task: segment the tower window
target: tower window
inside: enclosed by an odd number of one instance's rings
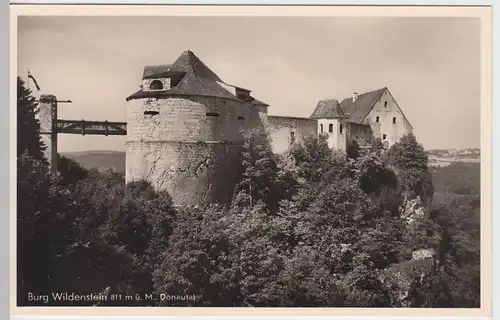
[[[329,132],[333,132],[333,124],[329,124]]]
[[[163,83],[159,80],[153,80],[150,84],[150,90],[162,90],[163,88]]]
[[[340,124],[340,134],[344,133],[343,132],[343,124]]]
[[[376,118],[376,122],[378,123],[380,119],[380,117],[378,115]]]
[[[394,121],[392,121],[394,125],[395,123],[396,125],[396,117],[392,117],[394,118],[392,120]]]
[[[160,114],[159,113],[158,111],[146,110],[145,112],[144,110],[144,115],[148,115],[153,116]]]
[[[383,134],[383,140],[386,140],[387,135],[385,134]]]
[[[320,132],[323,133],[323,124],[320,124]]]
[[[384,107],[387,107],[388,106],[388,102],[386,101],[384,101]]]

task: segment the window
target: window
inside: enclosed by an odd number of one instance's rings
[[[343,124],[340,124],[340,134],[344,133],[343,132]]]
[[[292,145],[295,141],[295,132],[291,131],[293,132],[290,132],[290,142]]]
[[[245,120],[245,117],[242,115],[241,115],[236,118],[239,120]]]
[[[159,80],[153,80],[150,84],[150,90],[162,90],[163,88],[163,83]]]
[[[388,106],[388,102],[386,101],[384,101],[384,107],[387,107]]]
[[[329,132],[333,132],[333,124],[329,124]]]
[[[217,117],[219,116],[219,113],[215,112],[208,112],[207,111],[206,116],[210,116]]]
[[[148,115],[152,116],[157,115],[160,113],[157,111],[146,110],[145,112],[144,110],[144,115]]]
[[[380,119],[380,117],[378,115],[376,118],[376,122],[378,123]]]
[[[395,124],[396,124],[396,117],[393,117],[392,121],[393,119],[392,123]]]
[[[386,140],[387,135],[385,134],[383,134],[383,140]]]
[[[323,124],[320,124],[320,132],[323,133]]]

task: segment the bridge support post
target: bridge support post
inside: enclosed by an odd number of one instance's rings
[[[40,95],[39,111],[40,131],[41,138],[46,147],[45,152],[45,156],[50,166],[52,173],[57,173],[58,152],[57,151],[57,99],[54,95]]]

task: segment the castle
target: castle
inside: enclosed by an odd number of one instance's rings
[[[273,151],[279,153],[286,151],[290,145],[309,135],[324,134],[332,149],[344,149],[355,140],[359,145],[380,137],[387,147],[396,142],[406,133],[412,130],[411,125],[387,88],[352,96],[340,102],[334,99],[320,101],[309,118],[274,116],[268,115],[268,105],[252,96],[250,90],[226,83],[203,63],[193,52],[186,49],[172,65],[146,66],[143,73],[141,89],[127,97],[126,182],[145,179],[151,182],[156,189],[168,191],[176,204],[193,204],[203,202],[228,202],[238,177],[239,152],[243,141],[242,131],[263,127],[267,128],[271,138]]]

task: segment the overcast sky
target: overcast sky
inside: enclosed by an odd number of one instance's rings
[[[309,117],[320,99],[341,99],[351,96],[352,92],[362,93],[387,86],[411,123],[418,138],[427,149],[480,147],[480,20],[473,18],[364,18],[222,17],[20,17],[19,22],[18,45],[18,73],[25,80],[28,68],[37,80],[43,93],[55,94],[61,100],[71,99],[74,104],[60,104],[59,119],[126,121],[126,97],[138,90],[144,65],[172,63],[185,49],[190,49],[226,82],[252,90],[253,96],[270,104],[268,114]],[[110,150],[124,150],[125,137],[59,135],[59,151]]]

